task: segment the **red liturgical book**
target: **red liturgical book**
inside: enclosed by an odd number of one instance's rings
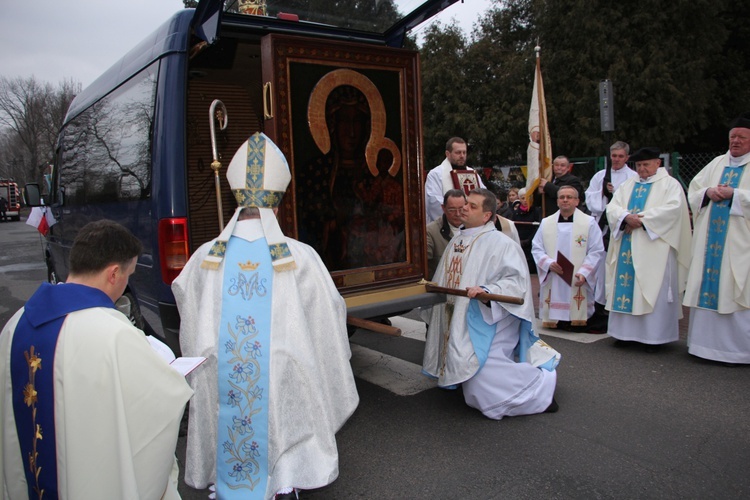
[[[452,170],[451,174],[455,190],[456,189],[460,189],[468,196],[471,190],[480,187],[478,173],[474,170]]]
[[[568,285],[572,286],[574,274],[574,266],[572,262],[566,257],[558,251],[556,260],[558,264],[562,267],[563,273],[561,277]]]

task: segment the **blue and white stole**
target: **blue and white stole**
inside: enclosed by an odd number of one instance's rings
[[[58,499],[58,483],[54,403],[54,367],[57,341],[63,323],[68,313],[95,307],[115,308],[112,300],[101,290],[78,284],[68,284],[52,285],[45,282],[28,301],[14,331],[10,357],[13,406],[17,434],[23,460],[29,498]]]
[[[710,208],[704,262],[703,273],[698,303],[698,307],[714,310],[718,309],[719,284],[721,267],[726,240],[730,210],[730,200],[723,200],[719,202],[712,202]],[[720,184],[724,184],[734,188],[738,187],[746,165],[738,166],[728,166],[724,167]]]
[[[632,313],[634,288],[635,284],[635,271],[632,256],[632,234],[623,233],[616,268],[615,279],[615,285],[613,305],[613,311],[628,314]],[[631,193],[628,205],[628,211],[632,214],[640,213],[644,208],[653,183],[648,183],[636,182]]]
[[[224,266],[221,319],[218,343],[218,385],[219,403],[216,472],[216,494],[221,500],[239,498],[264,498],[268,476],[268,413],[270,345],[273,269],[266,239],[261,238],[252,242],[233,236],[227,244]]]

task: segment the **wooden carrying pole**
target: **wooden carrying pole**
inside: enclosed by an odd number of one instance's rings
[[[399,328],[368,320],[351,316],[347,316],[346,321],[349,325],[359,328],[366,329],[378,333],[396,336],[401,336],[402,332]]]
[[[524,298],[504,295],[481,292],[475,298],[484,301],[492,301],[515,304],[522,305],[524,302]],[[443,287],[438,286],[429,282],[425,282],[425,288],[427,292],[448,294],[453,295],[467,297],[468,292],[465,290]]]

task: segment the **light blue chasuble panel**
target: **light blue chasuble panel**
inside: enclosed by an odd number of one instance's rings
[[[718,308],[719,285],[721,265],[724,253],[731,206],[729,200],[724,200],[720,202],[713,202],[710,207],[709,219],[703,271],[700,292],[698,303],[698,307],[714,310]],[[746,165],[740,166],[725,166],[720,183],[734,188],[738,187]]]
[[[234,237],[227,242],[222,290],[222,305],[218,347],[218,383],[219,405],[217,448],[217,497],[223,500],[239,498],[264,498],[268,475],[268,429],[270,338],[273,271],[267,242],[264,238],[251,242]]]
[[[632,255],[632,234],[623,234],[616,268],[614,298],[611,311],[628,314],[632,313],[634,288],[635,282],[635,273]],[[643,183],[637,182],[632,190],[628,205],[628,211],[632,214],[636,214],[643,211],[653,183]]]

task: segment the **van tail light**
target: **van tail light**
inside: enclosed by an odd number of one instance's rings
[[[158,233],[158,237],[160,260],[163,281],[168,285],[176,278],[184,267],[189,257],[188,246],[188,237],[187,218],[168,218],[159,220]]]

